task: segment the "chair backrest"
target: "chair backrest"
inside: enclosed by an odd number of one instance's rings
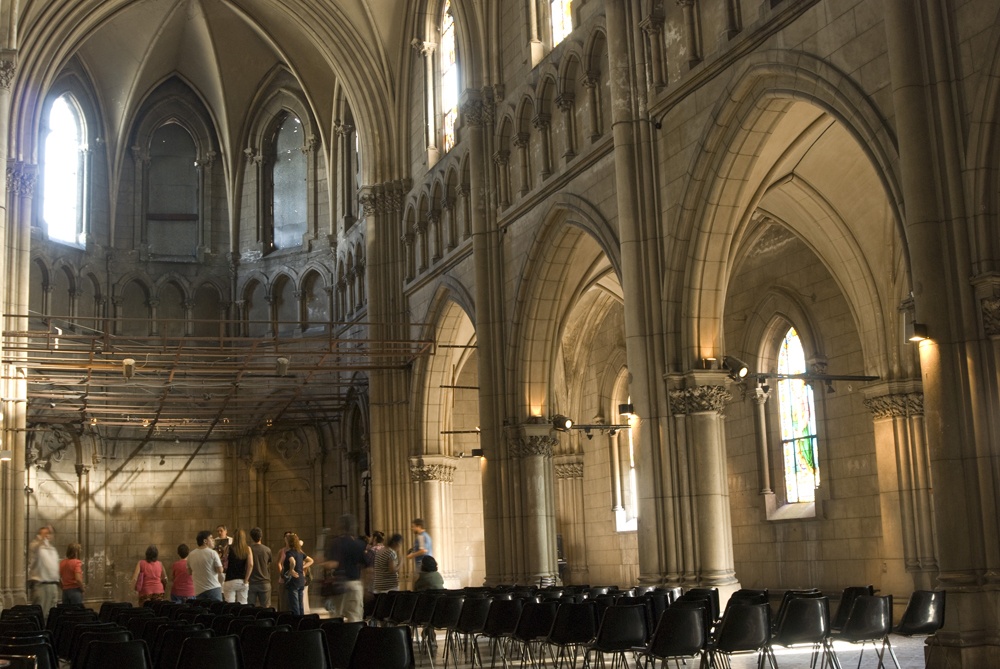
[[[403,624],[410,620],[416,607],[420,594],[416,592],[408,591],[402,591],[396,596],[393,605],[392,610],[387,619],[391,623],[396,625]]]
[[[299,619],[296,629],[299,630],[308,630],[319,629],[322,622],[319,613],[311,613],[309,614],[303,614]]]
[[[483,631],[489,612],[493,599],[490,597],[467,596],[464,600],[459,618],[455,628],[457,632],[464,634],[477,634]]]
[[[327,621],[322,623],[321,629],[325,636],[331,665],[335,669],[347,669],[359,632],[365,625],[364,621],[347,622],[349,623]]]
[[[771,632],[770,607],[766,604],[748,604],[730,607],[720,624],[716,637],[716,649],[726,654],[747,651],[757,651],[763,648],[770,639]]]
[[[220,636],[225,635],[231,622],[237,618],[235,616],[228,614],[217,614],[211,623],[211,627],[216,636]]]
[[[155,637],[151,643],[147,641],[154,666],[158,666],[165,647],[165,643],[168,639],[178,650],[184,637],[179,635],[175,636],[168,636],[167,631],[203,631],[202,627],[193,623],[175,620],[168,624],[162,625],[157,628]],[[174,656],[174,664],[176,664],[176,653]]]
[[[822,642],[830,636],[829,607],[829,599],[825,597],[799,597],[790,599],[783,613],[782,618],[778,621],[773,642],[786,647],[798,644],[814,644]]]
[[[399,593],[398,591],[389,591],[391,592],[379,593],[377,594],[371,617],[374,622],[386,622],[391,613],[395,600]]]
[[[38,669],[57,669],[58,665],[58,659],[52,646],[45,642],[36,642],[34,643],[0,644],[0,655],[6,656],[10,655],[31,656],[35,658],[35,664]]]
[[[71,643],[74,628],[78,625],[85,624],[99,624],[96,613],[88,610],[79,612],[66,612],[61,615],[55,627],[53,638],[53,644],[58,657],[69,659]]]
[[[330,669],[331,665],[327,643],[323,631],[318,629],[291,631],[287,633],[271,635],[264,658],[264,669],[284,669],[288,667],[308,667],[312,669]]]
[[[114,609],[122,609],[133,608],[131,602],[120,602],[106,601],[101,604],[99,611],[99,618],[101,622],[112,622],[111,617]]]
[[[841,629],[846,621],[851,608],[856,598],[862,595],[874,595],[874,585],[868,585],[866,586],[847,586],[843,591],[835,613],[831,622],[831,628],[837,630]]]
[[[720,607],[717,588],[692,588],[682,594],[679,600],[688,601],[695,601],[699,600],[707,602],[709,614],[713,622],[719,619],[720,615]]]
[[[794,598],[799,597],[818,597],[823,595],[818,589],[812,588],[810,589],[791,589],[784,592],[776,615],[772,620],[780,621],[789,601]]]
[[[426,592],[421,592],[418,595],[410,617],[405,621],[401,621],[416,627],[423,627],[429,624],[435,608],[438,602],[444,595]]]
[[[42,628],[33,617],[10,617],[0,621],[0,633],[5,633],[9,631],[21,631],[23,630],[36,631]]]
[[[646,651],[648,655],[661,659],[684,657],[689,657],[701,653],[705,648],[707,636],[705,625],[704,609],[693,607],[669,607],[661,616]]]
[[[430,621],[430,626],[436,629],[452,629],[456,628],[460,617],[465,599],[464,595],[448,594],[437,599]]]
[[[232,635],[204,637],[193,636],[186,638],[182,643],[176,666],[186,669],[243,669],[243,661],[239,637]]]
[[[593,640],[597,633],[597,625],[595,615],[595,607],[593,602],[585,600],[578,603],[574,603],[565,601],[560,603],[548,637],[549,643],[559,645],[586,644]]]
[[[918,590],[913,593],[902,616],[899,626],[896,631],[899,634],[909,636],[933,634],[943,626],[945,613],[945,591],[938,591]]]
[[[170,628],[164,630],[162,638],[155,660],[156,669],[176,669],[181,649],[186,639],[193,638],[208,638],[213,636],[213,631],[197,626]]]
[[[514,630],[524,605],[520,599],[502,600],[493,600],[483,629],[481,633],[488,637],[497,637],[504,634],[511,634]]]
[[[126,641],[116,641],[94,640],[88,644],[83,669],[107,669],[111,666],[115,669],[153,669],[147,646],[140,638]]]
[[[876,596],[861,595],[856,598],[846,621],[838,638],[851,642],[874,640],[880,640],[886,637],[891,631],[892,595]]]
[[[412,652],[412,639],[409,627],[364,627],[359,631],[349,665],[349,669],[370,669],[376,667],[380,669],[411,669],[414,665],[414,658]]]
[[[39,665],[36,656],[32,655],[25,655],[5,653],[0,656],[0,658],[7,662],[8,669],[38,669]]]
[[[255,625],[244,627],[240,633],[240,643],[244,660],[244,664],[247,669],[260,669],[263,665],[270,637],[274,634],[290,632],[292,628],[288,625],[262,626]]]
[[[560,602],[553,600],[547,600],[539,602],[530,601],[524,604],[513,635],[515,639],[526,642],[544,638],[548,636],[552,628]]]
[[[121,628],[116,629],[87,631],[75,638],[73,644],[73,650],[71,654],[71,667],[81,667],[86,665],[86,659],[89,653],[90,644],[95,641],[128,641],[134,638],[130,632]]]
[[[615,652],[645,646],[648,639],[645,606],[641,604],[635,605],[611,606],[605,609],[602,618],[593,647],[603,652]]]

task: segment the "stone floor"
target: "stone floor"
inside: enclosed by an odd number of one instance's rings
[[[921,669],[925,668],[924,655],[924,638],[916,639],[891,635],[891,642],[901,669]],[[851,644],[835,643],[835,649],[843,669],[854,669],[858,666],[859,656],[862,660],[861,669],[875,669],[878,664],[878,659],[870,644],[866,646],[863,653]],[[811,658],[808,650],[788,649],[779,648],[774,651],[779,669],[793,669],[809,667]],[[757,665],[756,657],[747,655],[732,657],[732,669],[756,669]],[[439,669],[443,666],[442,657],[444,636],[441,632],[434,661],[435,668]],[[484,643],[482,651],[483,659],[486,667],[490,666],[490,655]],[[431,667],[425,654],[417,657],[419,667]],[[891,659],[886,652],[885,661],[887,669],[895,669]],[[461,669],[469,669],[472,665],[467,662],[460,662],[457,666]],[[520,667],[522,662],[518,659],[510,663],[509,667]],[[696,665],[689,662],[685,668],[695,669]],[[455,667],[449,657],[448,668]],[[503,666],[498,658],[496,667]],[[551,663],[546,663],[544,667],[552,667]],[[583,662],[578,662],[576,666],[581,666]],[[610,666],[610,656],[607,664]]]

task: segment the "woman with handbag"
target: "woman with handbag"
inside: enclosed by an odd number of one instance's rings
[[[159,601],[165,599],[165,589],[167,578],[162,564],[158,559],[158,550],[155,545],[151,545],[146,548],[145,558],[137,563],[132,578],[133,583],[138,594],[138,600],[140,605],[147,601]]]

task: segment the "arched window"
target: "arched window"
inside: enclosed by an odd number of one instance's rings
[[[44,140],[44,152],[42,178],[42,216],[49,239],[70,244],[83,245],[85,241],[84,217],[85,209],[85,170],[86,130],[83,117],[74,99],[68,94],[64,94],[54,100],[49,109]]]
[[[442,148],[445,153],[455,145],[455,124],[457,119],[459,96],[459,80],[458,61],[455,20],[451,10],[451,0],[444,0],[440,24],[439,67],[439,90],[442,118]]]
[[[200,200],[196,145],[190,133],[179,124],[171,122],[158,127],[152,135],[149,152],[148,192],[147,209],[148,240],[150,252],[156,255],[192,258],[197,254]]]
[[[308,160],[303,150],[305,143],[300,118],[287,112],[278,122],[272,145],[273,149],[273,158],[270,183],[274,248],[281,249],[301,246],[307,229],[307,207],[308,203],[307,182]]]
[[[815,490],[820,482],[815,406],[812,387],[803,380],[783,378],[777,382],[786,503],[809,503],[815,501]],[[782,341],[778,357],[778,374],[783,375],[803,374],[807,372],[805,356],[801,341],[793,326],[786,333]]]
[[[620,414],[620,420],[615,421],[618,425],[628,424],[628,429],[611,432],[612,446],[612,457],[617,457],[620,476],[620,503],[615,506],[616,522],[616,529],[621,532],[637,530],[638,510],[638,493],[636,464],[637,452],[632,429],[635,425],[637,420],[634,414],[630,412]],[[629,397],[626,406],[631,407],[631,397]]]
[[[550,26],[552,38],[551,42],[553,47],[561,42],[572,32],[573,28],[571,8],[572,0],[550,0],[549,6],[550,20]]]

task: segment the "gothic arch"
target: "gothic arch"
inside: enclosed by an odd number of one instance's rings
[[[769,145],[774,119],[763,125],[767,113],[780,115],[794,108],[801,137],[815,138],[832,129],[856,140],[851,148],[865,157],[862,165],[871,170],[884,196],[884,216],[900,245],[890,262],[900,265],[901,282],[909,276],[898,204],[900,198],[894,170],[897,162],[893,137],[880,115],[852,81],[823,62],[800,55],[774,51],[753,56],[719,101],[701,144],[729,149],[699,152],[679,208],[679,239],[691,239],[690,244],[677,244],[673,255],[679,266],[685,266],[686,281],[677,282],[675,300],[688,306],[675,310],[674,319],[684,312],[692,317],[687,325],[675,324],[682,335],[682,364],[690,368],[701,358],[720,356],[722,347],[720,322],[727,283],[737,260],[741,237],[746,234],[752,216],[760,203],[790,187],[808,193],[810,213],[829,220],[837,217],[814,186],[798,183],[790,160],[805,153],[807,141],[790,141],[786,144]],[[833,249],[849,244],[835,255],[818,253],[847,291],[862,336],[866,368],[884,373],[887,363],[887,349],[893,342],[877,327],[897,305],[889,303],[871,275],[873,243],[863,252],[857,240],[834,240],[831,228],[810,232],[784,217],[801,236],[825,235],[821,243],[813,240],[813,249]],[[850,263],[862,269],[865,288],[851,289]],[[761,157],[765,145],[770,153],[767,161],[738,165],[737,154]]]

